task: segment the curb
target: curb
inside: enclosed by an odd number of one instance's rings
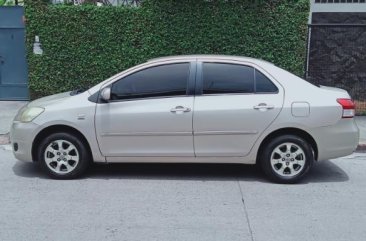
[[[360,143],[357,147],[356,151],[360,151],[365,152],[366,150],[366,144],[364,143]]]

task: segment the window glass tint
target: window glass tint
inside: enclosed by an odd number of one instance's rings
[[[273,84],[271,80],[269,79],[263,74],[257,70],[256,71],[256,75],[255,73],[256,79],[256,92],[263,93],[267,93],[276,92],[278,91],[277,87]]]
[[[120,99],[126,99],[141,98],[165,96],[186,95],[187,84],[189,72],[190,63],[178,63],[180,64],[161,65],[163,66],[152,67],[127,76],[113,84],[111,97],[115,100]]]
[[[231,64],[215,63],[203,63],[203,94],[228,93],[254,93],[254,69],[251,67],[240,65]]]

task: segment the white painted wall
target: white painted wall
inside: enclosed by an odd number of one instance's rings
[[[310,0],[311,2],[309,18],[309,23],[311,23],[312,19],[312,13],[315,12],[366,12],[366,3],[315,3],[315,0]]]
[[[315,0],[311,0],[311,12],[366,12],[366,3],[315,3]]]

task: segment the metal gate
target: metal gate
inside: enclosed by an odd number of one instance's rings
[[[366,24],[309,24],[308,52],[305,77],[309,81],[316,84],[338,87],[347,90],[355,101],[357,106],[356,113],[366,115]]]
[[[25,100],[29,99],[28,82],[27,78],[28,74],[27,69],[26,55],[25,38],[24,13],[24,8],[19,6],[15,6],[11,7],[0,7],[0,100]]]

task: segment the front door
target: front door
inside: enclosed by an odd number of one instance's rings
[[[111,87],[111,96],[112,100],[108,103],[101,103],[97,105],[96,114],[96,129],[99,145],[103,155],[109,157],[129,157],[190,156],[194,156],[192,127],[193,107],[194,97],[189,95],[187,91],[190,70],[194,65],[190,63],[176,63],[151,67],[131,74],[113,83]]]
[[[197,75],[200,77],[198,81],[200,88],[201,95],[196,96],[194,107],[195,111],[194,116],[194,134],[195,154],[197,157],[208,156],[218,156],[239,157],[247,155],[258,138],[261,134],[277,116],[282,108],[283,102],[283,91],[279,84],[275,85],[266,75],[249,65],[242,65],[230,63],[211,63],[207,62],[199,65]]]

